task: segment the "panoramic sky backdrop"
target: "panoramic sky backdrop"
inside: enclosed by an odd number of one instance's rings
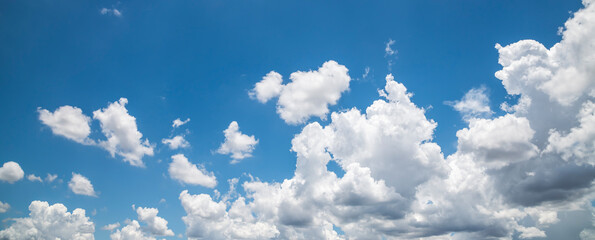
[[[397,1],[131,0],[127,1],[35,0],[0,0],[0,239],[434,239],[595,239],[594,213],[595,180],[595,0],[529,0],[521,1],[435,0]]]

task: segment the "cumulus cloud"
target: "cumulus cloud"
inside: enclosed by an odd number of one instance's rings
[[[24,176],[24,172],[18,163],[11,161],[4,163],[2,167],[0,167],[0,180],[10,183],[13,183],[23,178]]]
[[[155,238],[143,232],[139,223],[135,220],[133,220],[121,229],[116,230],[116,232],[112,233],[110,236],[111,240],[155,240]]]
[[[489,103],[489,98],[486,92],[487,90],[484,86],[479,88],[474,88],[470,90],[465,94],[461,100],[453,101],[447,101],[446,104],[452,106],[454,109],[462,114],[464,120],[468,121],[474,118],[483,118],[491,116],[493,113],[490,108]]]
[[[168,229],[167,225],[168,221],[161,217],[157,216],[159,211],[155,208],[149,208],[137,207],[136,211],[138,215],[138,220],[147,224],[147,228],[150,233],[155,236],[173,236],[174,234],[172,230]]]
[[[15,221],[8,227],[0,232],[0,239],[73,239],[77,240],[94,239],[94,224],[85,214],[85,210],[79,208],[75,209],[71,212],[68,212],[66,207],[62,204],[58,203],[51,205],[43,201],[33,201],[29,206],[30,213],[29,217],[12,219]]]
[[[45,109],[38,108],[39,118],[42,123],[50,127],[53,133],[83,144],[93,144],[94,142],[90,139],[88,137],[91,132],[90,124],[91,118],[83,114],[80,108],[65,105],[60,107],[53,112],[51,112]]]
[[[190,146],[189,142],[185,139],[183,135],[179,135],[169,139],[162,139],[162,143],[168,145],[169,148],[173,150],[180,148],[186,148]]]
[[[176,154],[171,157],[172,161],[169,166],[168,171],[171,178],[179,181],[183,183],[194,185],[199,185],[210,188],[214,188],[217,183],[216,179],[212,172],[207,172],[203,166],[198,166],[189,162],[187,158],[182,154]]]
[[[252,156],[252,152],[258,142],[253,135],[251,136],[246,135],[239,131],[239,126],[236,121],[232,121],[226,130],[222,131],[224,132],[225,140],[221,145],[217,152],[221,154],[230,154],[232,159],[231,163],[234,164],[240,162],[242,159],[247,158]]]
[[[4,213],[8,211],[9,208],[10,210],[10,205],[7,203],[1,202],[0,200],[0,213]]]
[[[306,72],[298,71],[291,74],[290,77],[291,82],[283,85],[281,75],[275,72],[271,72],[264,77],[262,81],[258,82],[249,94],[254,98],[261,102],[266,102],[272,98],[278,96],[277,108],[277,112],[284,121],[289,124],[296,124],[305,123],[310,117],[315,116],[324,119],[329,111],[328,106],[336,104],[343,92],[349,90],[349,83],[351,79],[345,66],[341,65],[331,60],[326,62],[316,71],[310,71]]]
[[[179,119],[181,118],[178,118],[174,120],[172,124],[172,127],[175,128],[179,127],[189,122],[190,120],[190,118],[188,118],[185,120],[183,121]]]
[[[99,120],[102,131],[108,140],[104,141],[99,141],[99,145],[108,151],[109,151],[113,158],[116,154],[123,157],[125,161],[129,163],[133,166],[144,167],[142,159],[144,155],[153,156],[153,148],[147,139],[142,140],[142,134],[138,130],[135,117],[131,116],[125,106],[129,101],[125,98],[120,98],[119,101],[111,103],[108,107],[93,112],[93,118]]]
[[[271,239],[368,239],[478,239],[545,238],[559,224],[565,224],[565,214],[571,212],[591,213],[595,179],[594,112],[593,67],[594,46],[589,40],[595,36],[595,5],[590,1],[584,1],[585,7],[566,22],[561,41],[549,50],[533,40],[524,40],[498,49],[502,69],[495,75],[501,80],[509,95],[518,95],[516,106],[504,105],[507,113],[492,118],[468,117],[468,126],[458,131],[456,152],[444,158],[440,146],[432,142],[437,123],[425,117],[425,110],[412,103],[412,94],[389,73],[384,89],[379,91],[380,97],[363,111],[355,108],[331,114],[331,121],[325,125],[316,122],[308,124],[292,140],[292,150],[297,156],[294,176],[279,182],[265,182],[253,177],[241,184],[245,194],[214,195],[181,193],[180,200],[187,215],[183,217],[188,238],[229,239]],[[470,91],[459,103],[460,109],[472,114],[492,114],[486,92],[480,88]],[[594,231],[588,226],[568,230],[567,235],[589,238]],[[342,172],[329,171],[326,164],[335,161]],[[286,92],[289,84],[283,86],[279,98]],[[254,231],[244,231],[246,226]]]
[[[97,197],[97,195],[91,183],[87,178],[82,175],[76,173],[72,173],[72,177],[68,184],[69,187],[73,193],[80,195],[84,195],[88,196]]]
[[[40,177],[33,174],[29,174],[28,176],[27,174],[27,178],[28,180],[33,182],[34,181],[43,182],[43,181]]]
[[[390,40],[386,42],[385,47],[385,56],[391,56],[397,53],[397,51],[392,49],[392,45],[394,45],[395,41],[391,39],[388,39]]]
[[[100,14],[105,15],[112,15],[117,17],[121,17],[122,15],[121,11],[115,8],[104,8],[100,9]]]

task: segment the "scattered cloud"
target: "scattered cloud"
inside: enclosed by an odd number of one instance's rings
[[[391,39],[389,39],[385,44],[385,57],[388,56],[392,56],[396,54],[397,52],[397,50],[393,50],[392,47],[395,43],[395,41]]]
[[[8,227],[0,232],[0,239],[65,239],[90,240],[94,239],[94,223],[90,221],[89,217],[85,216],[85,210],[79,208],[75,209],[71,212],[68,212],[66,207],[62,203],[57,203],[49,206],[48,202],[40,201],[34,201],[29,205],[30,217],[12,219],[15,221]]]
[[[91,183],[87,178],[82,175],[76,173],[72,173],[72,178],[68,184],[69,187],[73,193],[80,195],[84,195],[88,196],[97,197],[97,195]]]
[[[155,238],[146,234],[142,231],[139,223],[135,220],[133,220],[121,229],[116,230],[116,232],[112,233],[110,236],[111,240],[155,240]]]
[[[172,127],[175,128],[179,127],[189,122],[190,120],[190,118],[188,118],[185,120],[183,121],[179,119],[181,118],[178,118],[173,121]]]
[[[33,182],[34,181],[43,182],[43,181],[40,177],[33,174],[29,174],[28,176],[27,174],[27,178],[28,180]]]
[[[46,182],[52,182],[57,179],[58,175],[56,174],[50,174],[48,173],[46,177]]]
[[[258,142],[253,135],[251,136],[246,135],[239,131],[239,126],[236,121],[232,121],[226,130],[223,131],[225,136],[225,140],[221,145],[217,152],[221,154],[230,154],[232,159],[231,163],[234,164],[240,162],[242,159],[253,156],[251,154],[255,147]]]
[[[1,202],[0,200],[0,213],[4,213],[8,211],[9,208],[10,210],[10,205],[7,203]]]
[[[0,167],[0,180],[10,183],[13,183],[23,178],[24,176],[24,172],[18,163],[11,161],[4,163],[2,167]]]
[[[112,231],[120,227],[120,223],[118,222],[110,224],[109,224],[102,227],[102,230]]]
[[[169,166],[168,171],[171,178],[179,181],[183,183],[194,185],[199,185],[210,188],[214,188],[217,183],[216,179],[212,172],[207,172],[203,166],[198,166],[189,162],[187,158],[182,154],[176,154],[171,157],[172,161]]]
[[[131,116],[125,106],[129,101],[125,98],[121,98],[116,102],[110,103],[108,107],[93,112],[93,118],[99,120],[102,131],[108,140],[104,141],[99,141],[98,145],[109,151],[113,158],[117,154],[123,157],[125,162],[129,163],[133,166],[141,167],[145,166],[142,160],[144,155],[153,156],[153,148],[147,139],[142,140],[142,134],[138,130],[135,117]]]
[[[190,146],[189,142],[186,140],[185,139],[183,135],[179,135],[169,139],[162,139],[162,143],[168,145],[169,148],[173,150],[180,148],[186,148]]]
[[[49,112],[47,109],[38,108],[39,118],[42,123],[50,127],[55,135],[59,135],[82,144],[90,145],[95,143],[88,137],[91,132],[90,123],[91,119],[87,116],[83,114],[80,108],[65,105],[60,107],[53,112]]]
[[[326,62],[316,71],[309,71],[305,72],[299,71],[295,72],[290,75],[290,82],[282,86],[281,75],[275,72],[271,72],[264,77],[262,81],[256,83],[255,88],[250,91],[250,95],[263,103],[274,97],[278,96],[277,108],[277,112],[286,123],[295,125],[305,123],[310,117],[314,116],[325,119],[329,111],[328,106],[336,104],[343,92],[349,90],[349,83],[351,79],[345,66],[341,65],[331,60]]]
[[[122,15],[121,10],[119,10],[115,8],[103,8],[101,9],[100,10],[100,14],[105,15],[112,15],[117,17],[121,17]]]
[[[485,118],[490,117],[493,113],[489,105],[489,99],[486,87],[483,86],[479,88],[474,88],[470,90],[465,94],[461,100],[453,101],[448,101],[444,103],[451,106],[462,115],[465,121],[469,121],[475,118]]]

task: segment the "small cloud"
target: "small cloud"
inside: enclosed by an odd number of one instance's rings
[[[43,182],[43,181],[40,177],[33,174],[29,174],[27,177],[28,180],[33,182],[34,181]]]
[[[189,142],[186,140],[185,140],[183,135],[179,135],[169,139],[162,139],[162,143],[168,145],[170,149],[174,150],[180,148],[186,148],[190,146]]]
[[[97,195],[91,183],[87,178],[80,174],[74,173],[72,173],[73,176],[68,185],[72,192],[79,195],[84,195],[88,196],[97,197]]]
[[[491,116],[493,113],[490,108],[489,103],[489,98],[487,94],[487,90],[485,86],[478,88],[474,88],[470,90],[465,94],[461,100],[453,101],[446,101],[445,104],[451,106],[457,111],[462,114],[464,120],[468,121],[475,118],[485,118]]]
[[[121,11],[115,8],[102,8],[100,11],[101,14],[104,15],[113,15],[117,17],[121,17],[122,15]]]
[[[230,154],[232,159],[231,163],[234,164],[240,162],[242,159],[253,156],[251,154],[255,147],[258,142],[253,135],[251,136],[246,135],[239,131],[239,126],[237,122],[233,120],[225,131],[224,129],[225,140],[217,151],[220,154]]]
[[[23,178],[24,176],[24,172],[18,163],[11,161],[4,163],[2,167],[0,167],[0,180],[3,181],[7,182],[12,184],[13,183]]]
[[[46,177],[46,182],[52,182],[57,179],[58,175],[56,174],[50,174],[48,173]]]
[[[391,49],[393,44],[394,46],[395,41],[391,39],[388,40],[390,41],[386,42],[385,49],[385,56],[390,56],[394,55],[399,51]]]
[[[181,118],[178,118],[173,121],[172,127],[175,128],[179,127],[189,122],[190,120],[190,118],[188,118],[185,120],[183,121],[179,119]]]
[[[113,231],[115,229],[120,227],[120,223],[118,222],[110,224],[104,226],[101,228],[102,230]]]

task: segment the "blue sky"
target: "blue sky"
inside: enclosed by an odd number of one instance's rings
[[[238,238],[234,231],[242,227],[228,223],[235,200],[244,197],[254,218],[240,223],[265,225],[259,238],[332,238],[317,227],[329,224],[340,238],[405,238],[449,236],[454,238],[537,237],[579,239],[579,233],[592,234],[591,207],[583,204],[593,200],[594,150],[590,111],[595,79],[591,30],[595,20],[590,1],[390,1],[78,1],[0,1],[0,129],[0,163],[16,162],[24,173],[3,177],[0,183],[0,202],[11,206],[0,214],[0,230],[19,227],[15,218],[29,218],[29,207],[34,200],[66,205],[68,213],[80,207],[93,224],[95,239],[111,239],[133,220],[139,221],[144,236],[160,238]],[[300,146],[300,136],[325,145],[337,186],[353,186],[333,193],[334,201],[323,205],[309,185],[297,187],[299,180],[319,186],[321,177],[306,177],[306,172],[316,172],[313,145]],[[395,225],[393,230],[364,226],[331,210],[345,201],[340,193],[388,197],[369,201],[386,204],[385,208],[371,210],[365,201],[348,212]],[[389,104],[407,105],[385,114],[387,126],[349,131],[357,108],[362,114],[379,99]],[[192,196],[209,196],[224,207],[225,218],[220,225],[204,224],[201,217],[188,210],[195,200],[182,201],[184,189]],[[458,193],[427,187],[433,181],[451,185],[456,173],[483,184],[480,193]],[[502,201],[467,211],[442,219],[432,215],[433,211],[453,213],[453,202],[467,202],[477,195]],[[282,76],[282,83],[265,103],[257,98],[264,93],[254,89],[272,70]],[[156,208],[175,236],[158,231],[140,216],[138,207]],[[178,153],[198,169],[178,178],[171,169]],[[80,174],[92,184],[92,193],[72,190],[73,174]],[[56,110],[67,105],[75,109],[56,122],[42,120],[43,110],[55,118]],[[104,123],[97,115],[119,101],[124,112],[112,112]],[[299,213],[278,211],[283,208],[300,209],[317,217],[300,223]],[[162,140],[182,136],[187,146],[173,149]],[[533,101],[531,105],[502,110],[503,101],[515,106],[524,97]],[[368,177],[380,193],[359,192]],[[575,24],[559,30],[579,9],[584,9]],[[412,147],[432,160],[429,164],[408,152]],[[297,120],[281,116],[281,110],[305,116]],[[268,201],[276,214],[271,215],[257,203]],[[144,149],[152,151],[128,158],[121,154]],[[394,167],[395,179],[389,178],[380,166]],[[406,99],[387,82],[406,87]],[[229,139],[223,133],[235,120],[240,130],[231,129]],[[228,179],[239,178],[235,191],[229,191]],[[483,180],[472,179],[474,169],[489,177]],[[440,210],[416,206],[428,200]],[[389,130],[404,128],[384,137],[377,129]],[[178,127],[172,127],[174,119],[191,120]],[[274,184],[286,181],[297,186],[288,189]],[[545,69],[552,73],[543,77],[530,75]],[[108,144],[106,131],[115,136],[117,143]],[[248,187],[252,182],[267,185],[258,190]],[[101,228],[116,222],[121,225],[110,231]],[[534,181],[542,183],[534,193],[529,187]],[[278,195],[279,203],[260,195]],[[296,197],[294,190],[302,188],[304,196]],[[445,224],[462,217],[458,226]],[[408,178],[405,169],[420,173]],[[41,178],[41,182],[27,179],[32,174]],[[56,180],[48,181],[47,174],[57,174]],[[527,38],[537,40],[509,46]],[[313,71],[294,78],[291,73]],[[345,149],[362,150],[356,156]],[[460,165],[471,172],[458,173]],[[216,179],[217,184],[205,183],[206,179]],[[578,175],[576,182],[563,180]],[[356,175],[347,185],[349,173]],[[227,140],[229,150],[221,150]],[[387,97],[378,96],[383,88]],[[306,94],[306,100],[294,96]],[[81,188],[89,190],[84,180]]]

